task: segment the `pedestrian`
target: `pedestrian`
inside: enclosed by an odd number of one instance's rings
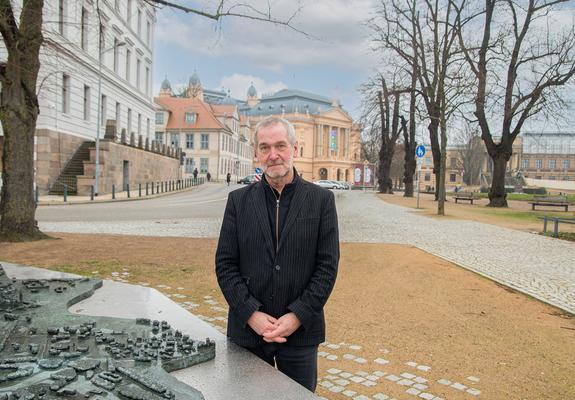
[[[226,176],[226,180],[228,187],[230,184],[231,178],[231,174],[228,172]]]
[[[196,182],[197,181],[198,171],[196,167],[193,171],[194,182]]]
[[[206,175],[207,182],[210,182],[211,178],[211,173],[210,175],[209,170]]]
[[[297,156],[298,145],[293,126],[283,118],[267,117],[256,126],[255,139],[256,156],[264,172],[260,182],[232,191],[229,195],[221,228],[215,261],[217,280],[229,306],[227,336],[234,342],[250,351],[311,391],[315,391],[317,380],[317,346],[325,340],[325,322],[323,308],[335,284],[339,259],[339,246],[338,227],[334,196],[332,192],[304,180],[294,168],[293,161]]]

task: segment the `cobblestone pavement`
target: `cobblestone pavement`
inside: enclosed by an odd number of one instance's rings
[[[353,242],[394,243],[412,245],[447,260],[553,305],[575,314],[575,244],[538,235],[470,221],[439,220],[421,216],[407,208],[386,203],[377,198],[375,194],[356,191],[336,191],[341,241]],[[40,228],[45,231],[57,232],[127,234],[151,236],[218,237],[221,218],[154,219],[116,222],[40,222]]]

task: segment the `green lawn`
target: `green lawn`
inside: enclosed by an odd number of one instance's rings
[[[534,195],[532,194],[514,193],[508,193],[507,196],[507,200],[528,201],[534,200],[533,199]],[[488,193],[481,193],[477,192],[476,191],[475,196],[479,198],[488,198]],[[571,194],[567,195],[567,200],[571,202],[575,203],[575,194]],[[449,196],[453,196],[457,193],[453,192],[448,192],[447,195]]]

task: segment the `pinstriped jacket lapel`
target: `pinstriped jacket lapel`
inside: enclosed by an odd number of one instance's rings
[[[273,242],[271,227],[268,219],[268,215],[266,203],[266,199],[264,189],[264,185],[261,181],[255,185],[255,189],[252,193],[252,200],[260,229],[261,229],[265,239],[265,243],[266,247],[272,256],[274,255]]]
[[[282,229],[280,237],[280,241],[278,245],[278,253],[283,243],[286,239],[290,230],[291,230],[308,194],[307,184],[309,184],[300,178],[300,182],[296,186],[294,194],[290,204],[289,210],[286,217],[286,220]]]

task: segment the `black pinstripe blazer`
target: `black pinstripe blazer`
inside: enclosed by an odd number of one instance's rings
[[[296,346],[319,344],[325,340],[325,324],[323,308],[335,284],[339,259],[339,244],[337,216],[333,192],[299,178],[281,233],[277,254],[273,246],[273,239],[267,211],[264,184],[261,182],[230,192],[221,229],[215,260],[218,282],[229,306],[227,335],[237,344],[247,347],[254,347],[264,343],[263,339],[246,324],[251,315],[258,310],[278,318],[289,312],[294,312],[303,325],[288,338],[287,343]]]

